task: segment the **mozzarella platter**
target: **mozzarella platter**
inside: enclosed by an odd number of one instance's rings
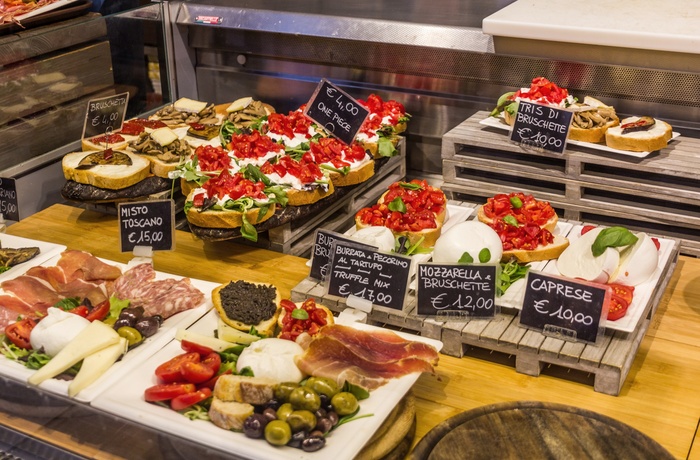
[[[211,300],[210,292],[216,284],[200,280],[192,279],[190,284],[204,294],[204,301],[200,304],[193,308],[173,315],[165,319],[155,334],[147,338],[139,345],[131,349],[96,380],[74,396],[74,399],[83,402],[88,402],[115,381],[119,381],[124,375],[129,373],[138,365],[171,340],[177,329],[185,327],[193,323],[213,307]],[[36,371],[28,368],[16,361],[0,355],[0,375],[27,383]],[[38,387],[51,393],[63,396],[68,395],[68,389],[70,381],[50,378],[41,383]],[[25,274],[30,268],[39,266],[50,267],[54,266],[60,258],[61,250],[57,247],[53,257],[46,259],[36,259],[32,264],[24,266],[22,271],[14,272],[15,277],[4,278],[4,282]],[[160,272],[156,272],[156,280],[172,279],[178,280],[183,278]],[[99,259],[105,263],[119,268],[123,271],[127,270],[128,266],[120,263]],[[0,295],[7,294],[2,289]]]
[[[261,460],[331,458],[335,460],[353,459],[376,432],[394,408],[412,387],[421,374],[415,373],[398,378],[371,392],[370,397],[361,401],[359,416],[373,414],[368,417],[353,421],[331,432],[323,449],[317,452],[307,452],[289,447],[275,447],[261,440],[248,438],[242,433],[222,430],[209,421],[188,419],[179,413],[162,406],[149,403],[144,400],[144,390],[158,382],[154,372],[158,365],[183,352],[179,342],[175,339],[91,401],[92,406],[126,419],[153,427],[162,431],[195,441],[204,445],[222,450],[244,458]],[[212,336],[217,326],[217,315],[215,311],[211,311],[187,329],[197,333]],[[440,350],[443,343],[433,339],[397,332],[402,338],[426,343]],[[346,324],[355,328],[369,331],[382,329],[372,326],[354,322]]]

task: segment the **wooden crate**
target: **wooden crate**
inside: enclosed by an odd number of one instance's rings
[[[680,239],[682,253],[700,256],[700,154],[700,140],[682,137],[671,142],[667,148],[642,158],[617,154],[569,144],[564,155],[527,150],[508,141],[507,131],[482,125],[478,122],[488,117],[488,112],[478,112],[443,136],[442,150],[444,190],[455,199],[480,203],[493,194],[518,190],[533,194],[539,199],[548,200],[564,218],[606,225],[622,225],[635,230],[657,233]]]
[[[443,341],[442,353],[456,357],[471,356],[488,359],[495,351],[498,355],[515,356],[514,365],[517,372],[538,376],[546,365],[554,365],[565,369],[593,375],[593,390],[606,394],[618,395],[627,376],[640,344],[675,269],[680,247],[680,240],[674,240],[674,244],[667,262],[662,268],[655,290],[644,307],[638,324],[632,332],[606,330],[602,339],[596,344],[577,343],[546,336],[538,332],[519,326],[518,310],[504,308],[492,319],[470,319],[455,321],[442,321],[417,316],[416,298],[414,291],[408,294],[404,311],[398,311],[375,306],[368,318],[369,323],[398,329]],[[296,302],[312,297],[337,314],[347,308],[344,298],[327,295],[325,286],[317,280],[307,277],[292,290],[292,300]],[[565,376],[575,376],[566,372]]]

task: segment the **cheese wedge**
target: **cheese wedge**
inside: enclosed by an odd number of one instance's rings
[[[178,139],[178,135],[174,131],[167,127],[162,127],[164,128],[159,128],[153,131],[150,135],[153,140],[162,146],[166,146]]]
[[[128,343],[125,338],[121,338],[118,342],[112,345],[106,347],[84,358],[79,372],[69,385],[68,390],[68,395],[72,397],[76,395],[94,382],[108,370],[128,349]]]
[[[218,325],[217,329],[219,338],[226,341],[244,345],[247,345],[261,339],[261,337],[244,332],[234,328],[225,323],[219,315],[218,320]]]
[[[88,356],[105,348],[119,342],[120,337],[116,331],[111,327],[100,321],[93,321],[84,329],[66,346],[44,366],[35,372],[27,381],[31,384],[38,385],[44,381],[53,377],[68,369]]]
[[[207,103],[186,98],[181,98],[174,102],[173,107],[177,110],[183,112],[198,113],[207,107]]]
[[[253,102],[253,97],[244,97],[238,99],[230,104],[226,110],[227,113],[236,112],[244,109]]]
[[[233,343],[213,337],[207,336],[183,329],[179,329],[176,333],[175,338],[180,341],[184,340],[198,344],[209,348],[217,352],[221,352],[236,345]]]

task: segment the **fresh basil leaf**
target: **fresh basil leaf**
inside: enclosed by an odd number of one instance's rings
[[[515,196],[514,196],[509,199],[511,205],[514,209],[518,209],[522,207],[523,204],[521,199],[519,197]]]
[[[519,227],[519,224],[517,220],[514,216],[510,215],[506,215],[503,219],[503,221],[507,224],[515,227]]]
[[[621,247],[631,245],[637,242],[638,238],[626,228],[617,226],[604,229],[599,233],[591,247],[592,253],[595,258],[603,254],[607,248],[614,247]]]
[[[488,248],[484,248],[479,252],[478,256],[480,264],[481,263],[487,263],[491,258],[491,253],[489,249]]]
[[[302,308],[296,308],[292,310],[291,315],[292,318],[301,320],[305,320],[309,318],[308,312]]]
[[[472,264],[474,261],[473,257],[467,252],[464,252],[458,261],[458,264]]]
[[[66,311],[72,310],[81,304],[81,298],[77,297],[68,297],[62,299],[55,304],[54,303],[54,307]]]
[[[388,209],[391,211],[397,211],[395,212],[405,213],[407,209],[401,197],[396,197],[395,199],[391,201],[388,205]]]
[[[423,187],[419,184],[410,182],[400,182],[399,185],[403,188],[409,190],[422,190]]]

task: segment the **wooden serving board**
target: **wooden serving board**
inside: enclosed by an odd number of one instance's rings
[[[451,460],[458,457],[474,460],[486,459],[555,458],[579,458],[602,459],[615,458],[638,459],[673,459],[672,455],[654,440],[625,424],[606,416],[583,409],[564,405],[542,402],[509,402],[485,406],[462,413],[444,421],[424,436],[410,455],[409,459]]]

